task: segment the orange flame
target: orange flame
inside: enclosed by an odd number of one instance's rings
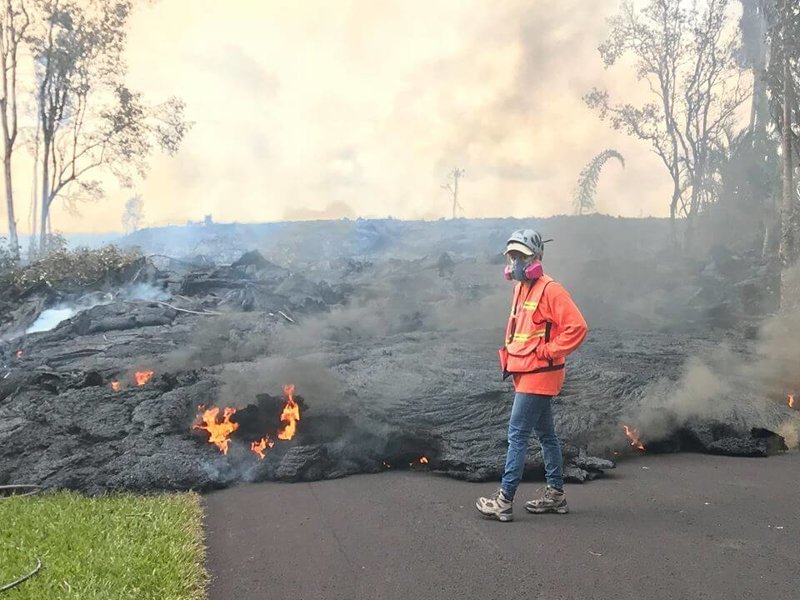
[[[296,435],[297,423],[300,419],[300,411],[298,405],[293,398],[294,390],[294,385],[285,385],[283,389],[287,399],[280,417],[281,422],[286,423],[285,427],[277,433],[277,437],[281,440],[290,440]]]
[[[259,459],[262,460],[265,458],[265,450],[274,446],[275,442],[267,435],[257,442],[251,442],[251,451],[258,455]]]
[[[788,405],[790,408],[794,408],[796,403],[794,394],[789,394],[788,397]]]
[[[204,411],[199,417],[198,421],[194,426],[195,429],[201,429],[209,432],[209,443],[215,444],[222,452],[223,454],[227,454],[231,434],[238,429],[239,424],[230,421],[230,417],[236,412],[236,409],[228,407],[224,408],[223,412],[222,421],[218,420],[220,408],[215,407]],[[203,410],[201,405],[198,409]]]
[[[420,464],[428,464],[429,462],[429,461],[425,456],[421,456],[419,460]]]
[[[137,386],[142,386],[149,382],[152,377],[153,377],[154,373],[152,370],[147,370],[145,371],[137,371],[135,374],[135,378]]]
[[[16,351],[16,356],[17,358],[21,358],[23,354],[23,351],[20,349]]]
[[[639,430],[634,428],[630,428],[626,425],[623,425],[624,430],[626,435],[630,441],[630,445],[637,448],[642,451],[645,451],[645,447],[639,440]]]
[[[110,385],[113,391],[117,392],[120,391],[120,382],[115,380],[111,381]]]

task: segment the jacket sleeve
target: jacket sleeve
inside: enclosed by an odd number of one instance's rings
[[[557,336],[548,343],[541,344],[536,353],[542,358],[549,359],[557,359],[565,357],[575,351],[586,337],[588,330],[587,324],[582,314],[566,290],[559,283],[551,283],[546,290],[546,301],[550,320],[557,325],[559,332]]]

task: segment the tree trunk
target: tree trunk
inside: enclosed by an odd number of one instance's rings
[[[458,190],[459,178],[457,172],[454,176],[454,182],[453,201],[452,218],[455,219],[456,217],[456,210],[458,203]]]
[[[791,271],[795,264],[797,256],[796,239],[796,205],[794,185],[792,135],[791,127],[792,123],[792,115],[793,89],[788,50],[785,33],[784,38],[783,69],[783,125],[782,140],[783,178],[781,223],[780,258],[782,267],[780,300],[782,309],[791,308],[798,305],[798,290],[794,289],[793,280]],[[790,11],[789,0],[785,0],[786,19],[785,24],[788,29]]]
[[[670,232],[673,250],[678,251],[678,237],[676,225],[676,221],[678,208],[678,204],[680,200],[680,190],[679,183],[676,177],[673,175],[673,192],[670,204]]]
[[[50,148],[50,141],[45,139],[44,144],[42,172],[42,185],[41,202],[40,225],[40,253],[43,254],[47,252],[47,226],[51,201],[49,185],[49,168],[48,159]]]
[[[756,128],[761,136],[766,129],[769,116],[768,92],[765,80],[765,71],[767,59],[768,47],[766,42],[767,26],[763,6],[759,6],[757,2],[753,2],[754,7],[749,10],[750,23],[755,29],[753,36],[759,40],[757,48],[750,49],[758,54],[751,55],[752,63],[753,87],[751,102],[749,129],[751,147],[755,145],[756,135]]]
[[[8,106],[6,74],[4,72],[0,77],[3,77],[3,82],[2,89],[4,97],[0,101],[0,124],[2,125],[3,147],[4,171],[4,181],[5,187],[7,216],[10,250],[14,259],[19,260],[19,248],[16,219],[15,215],[11,167],[12,147],[13,142],[7,112]],[[0,62],[0,67],[5,71],[6,65],[5,57]]]
[[[12,181],[11,162],[11,154],[5,151],[4,160],[4,176],[6,195],[6,201],[8,224],[10,250],[14,259],[19,261],[19,244],[16,221],[14,210],[14,205]]]
[[[761,72],[755,65],[752,70],[753,80],[753,90],[751,99],[750,116],[748,128],[751,146],[753,145],[754,135],[760,101],[761,92],[763,85],[761,81]]]

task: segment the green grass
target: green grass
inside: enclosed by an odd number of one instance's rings
[[[38,556],[44,565],[37,575],[2,595],[10,600],[54,600],[58,599],[107,600],[127,599],[148,600],[199,600],[204,598],[207,579],[204,567],[204,552],[200,498],[195,493],[149,496],[121,495],[91,498],[72,493],[57,493],[47,495],[0,500],[0,587],[33,570]]]

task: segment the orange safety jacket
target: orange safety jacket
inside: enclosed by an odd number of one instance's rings
[[[563,382],[566,356],[578,348],[585,338],[588,328],[582,315],[564,288],[547,275],[543,275],[534,282],[517,283],[513,294],[512,307],[506,331],[504,347],[498,350],[504,379],[513,374],[516,391],[549,395],[559,394]]]

